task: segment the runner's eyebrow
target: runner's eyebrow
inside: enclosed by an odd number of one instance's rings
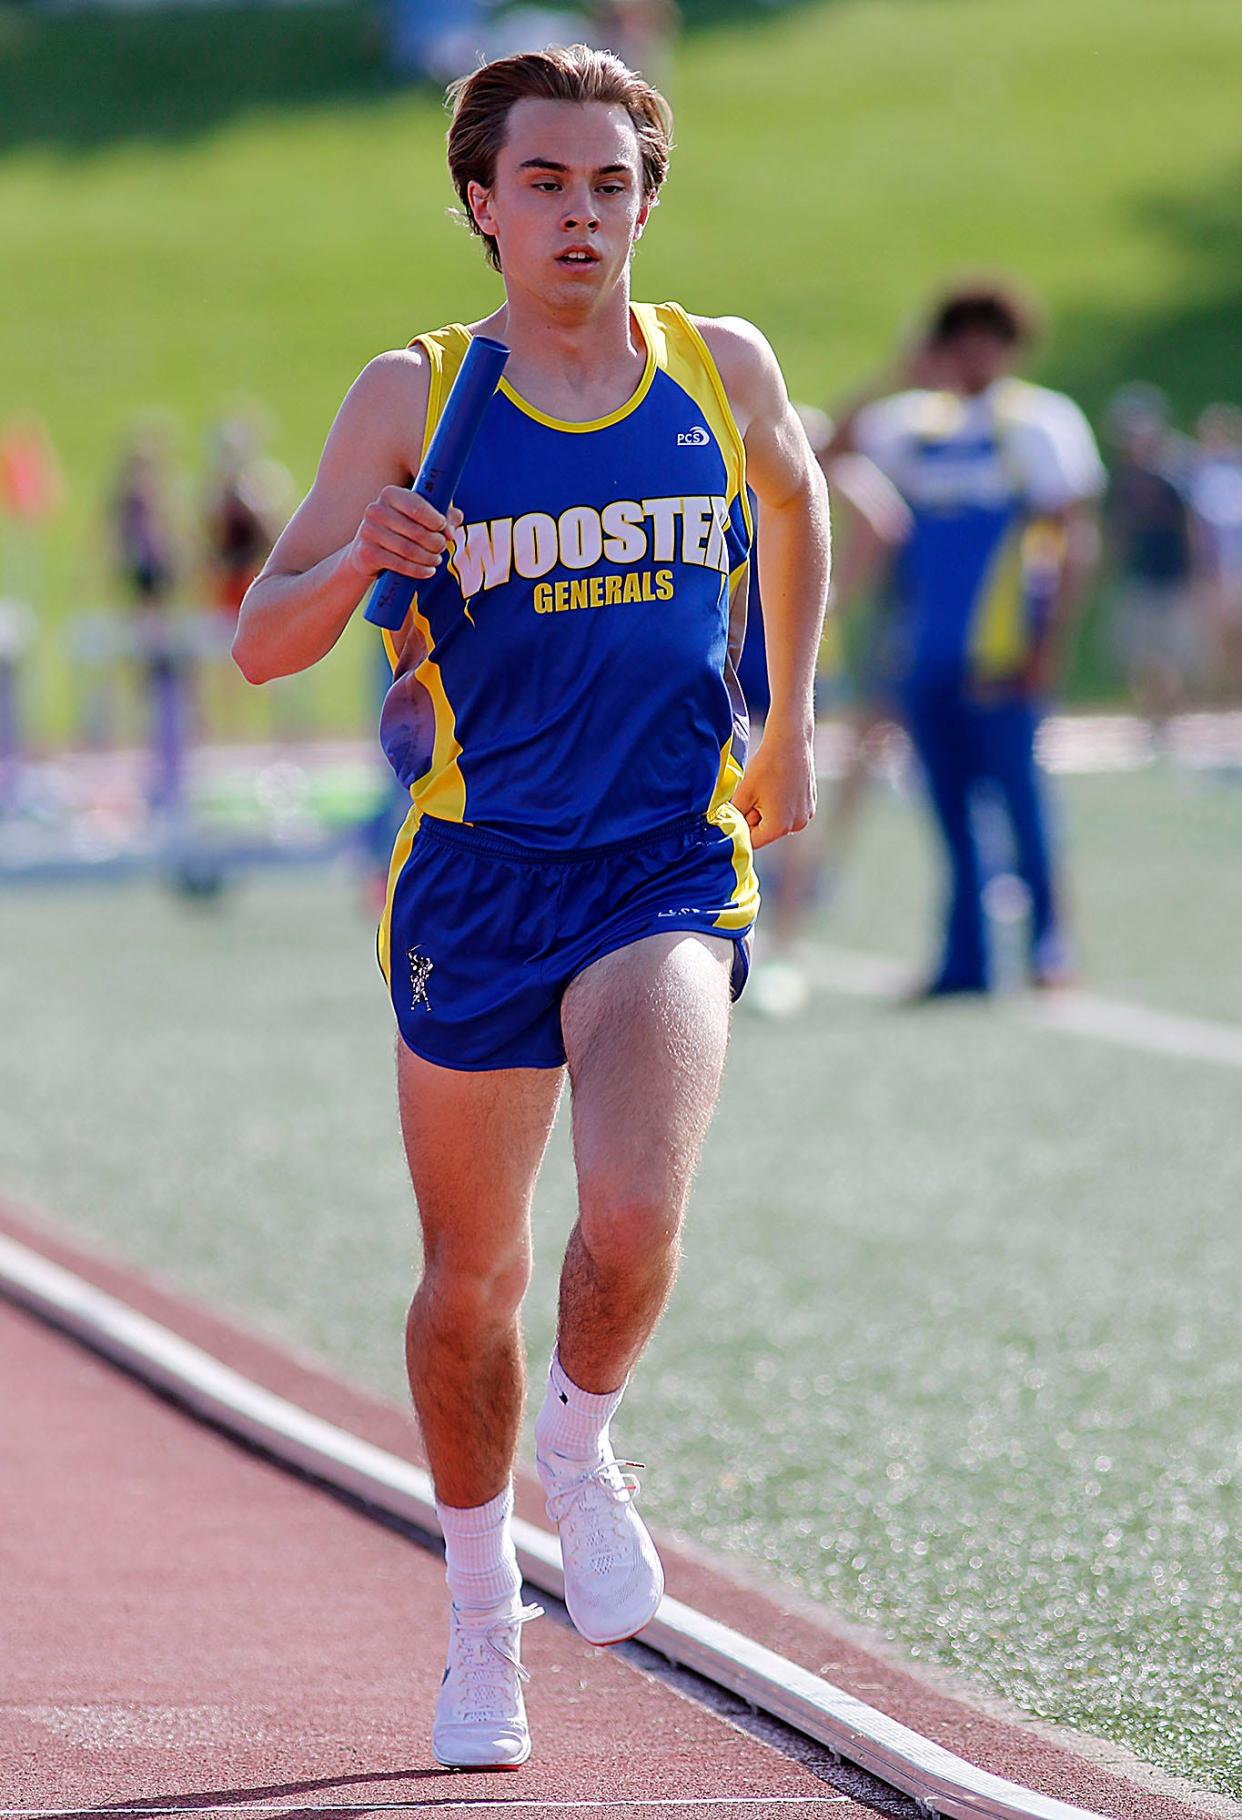
[[[567,175],[571,168],[562,162],[545,158],[535,157],[522,161],[517,170],[539,169]],[[598,167],[593,174],[597,176],[620,174],[631,175],[631,167],[624,163],[614,163]]]

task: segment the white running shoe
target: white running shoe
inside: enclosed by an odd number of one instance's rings
[[[627,1468],[639,1467],[641,1463],[608,1459],[570,1477],[557,1471],[556,1463],[537,1457],[537,1466],[547,1497],[547,1514],[558,1525],[563,1559],[566,1606],[578,1632],[590,1643],[603,1647],[630,1639],[652,1619],[665,1591],[662,1566],[648,1530],[634,1507],[640,1483]]]
[[[455,1604],[451,1611],[448,1660],[438,1697],[432,1735],[434,1759],[444,1767],[465,1769],[519,1767],[532,1752],[522,1689],[530,1676],[520,1663],[520,1626],[544,1614],[539,1605],[506,1607],[482,1613],[460,1611]]]

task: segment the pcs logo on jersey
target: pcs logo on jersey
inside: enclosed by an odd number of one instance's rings
[[[698,425],[687,431],[679,432],[677,436],[677,447],[702,447],[707,446],[711,439],[708,431],[703,426]]]

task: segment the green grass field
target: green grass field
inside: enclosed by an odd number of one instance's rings
[[[765,1570],[903,1647],[1039,1714],[1116,1741],[1205,1787],[1242,1795],[1236,1713],[1240,1522],[1237,1206],[1242,1198],[1238,1068],[1153,1054],[1034,1026],[1001,1004],[912,1013],[822,993],[799,1020],[776,1024],[739,1012],[721,1112],[694,1200],[679,1291],[627,1401],[619,1439],[647,1460],[652,1518]],[[251,880],[215,910],[193,910],[152,888],[1,897],[0,1191],[47,1208],[69,1227],[399,1398],[402,1311],[416,1271],[415,1219],[399,1161],[387,1010],[354,882],[339,875]],[[1242,788],[1154,769],[1068,780],[1064,791],[1089,985],[1138,1004],[1242,1024],[1237,958]],[[821,939],[918,963],[928,929],[929,862],[909,804],[884,794],[864,825],[854,867],[818,930]],[[529,1338],[536,1371],[550,1342],[557,1256],[573,1216],[572,1170],[562,1127],[540,1184]]]
[[[799,396],[829,400],[883,360],[912,305],[947,271],[983,263],[1020,270],[1048,300],[1055,329],[1037,370],[1097,409],[1117,382],[1140,375],[1166,384],[1184,413],[1234,385],[1242,360],[1242,143],[1235,102],[1242,61],[1242,13],[1232,0],[1047,0],[1038,8],[993,0],[818,0],[778,10],[695,0],[671,82],[680,139],[665,203],[643,243],[635,284],[640,293],[751,315],[769,331]],[[0,1],[0,219],[10,333],[0,340],[1,410],[40,412],[62,453],[73,493],[48,549],[48,620],[36,682],[40,725],[63,733],[70,708],[53,628],[68,611],[107,596],[111,585],[99,521],[117,448],[137,410],[162,405],[178,416],[187,468],[198,469],[206,427],[237,393],[263,398],[279,420],[279,451],[304,486],[338,399],[368,356],[424,327],[490,310],[498,294],[474,244],[445,218],[452,197],[442,161],[443,114],[434,95],[395,90],[381,72],[370,7],[357,4],[40,17]],[[365,641],[350,636],[330,669],[324,715],[334,727],[359,723]],[[1096,691],[1108,682],[1091,639],[1083,643],[1077,686]]]

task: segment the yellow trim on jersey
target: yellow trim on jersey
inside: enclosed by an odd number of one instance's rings
[[[463,750],[456,737],[455,714],[448,700],[439,666],[428,657],[414,671],[415,679],[426,688],[431,698],[434,712],[434,738],[432,759],[427,772],[413,783],[411,794],[420,813],[430,813],[444,820],[460,823],[465,819],[465,785],[459,762]],[[415,625],[429,651],[432,644],[431,626],[419,609],[414,606]]]
[[[390,860],[384,905],[377,932],[377,957],[386,982],[391,989],[391,925],[394,895],[398,878],[408,859],[421,819],[421,812],[413,803],[396,840]]]
[[[748,535],[753,536],[753,524],[745,484],[745,448],[722,380],[707,343],[682,306],[672,301],[657,306],[636,304],[631,307],[655,347],[657,358],[669,375],[698,405],[722,448],[730,483],[728,503],[740,494]]]
[[[732,751],[732,735],[722,746],[717,778],[706,813],[708,821],[716,821],[719,809],[730,802],[743,771]]]
[[[719,770],[706,818],[731,837],[735,888],[732,902],[715,920],[715,926],[725,930],[744,930],[754,922],[759,908],[759,886],[754,866],[749,824],[731,800],[743,772],[733,754],[731,737],[722,747]]]
[[[419,337],[407,345],[411,348],[420,347],[428,360],[430,372],[429,394],[419,460],[425,457],[449,387],[444,382],[444,337],[467,333],[460,325],[453,325],[450,329]],[[409,615],[407,611],[407,620],[395,635],[387,628],[382,628],[382,638],[391,668],[395,674],[400,658],[405,628]],[[464,354],[463,348],[454,367],[454,374]],[[417,606],[417,592],[411,606]]]
[[[571,434],[582,434],[607,428],[621,421],[640,406],[650,389],[657,367],[655,350],[640,313],[641,306],[631,306],[646,352],[645,366],[637,388],[628,400],[616,410],[602,417],[587,421],[573,421],[560,419],[547,414],[524,398],[502,375],[498,388],[522,413],[546,427]]]
[[[445,820],[461,823],[465,817],[465,782],[459,764],[462,748],[456,736],[455,713],[447,696],[439,666],[426,655],[412,672],[431,698],[434,717],[433,755],[427,772],[410,787],[413,807],[394,850],[385,919],[390,913],[391,893],[399,867],[396,861],[404,840],[406,857],[420,816],[429,812]],[[424,458],[450,390],[470,342],[470,333],[462,324],[454,324],[433,333],[419,336],[409,345],[422,347],[430,364],[430,389],[420,459]],[[422,639],[424,652],[430,652],[433,642],[430,625],[422,611],[416,591],[403,628],[396,636],[385,630],[384,643],[395,674],[411,629]],[[385,965],[387,937],[385,921],[380,926],[381,967]]]

